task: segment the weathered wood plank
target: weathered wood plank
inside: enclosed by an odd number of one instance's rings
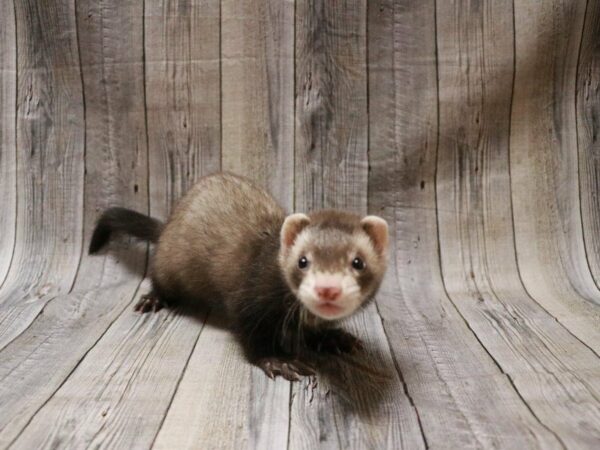
[[[291,125],[293,113],[293,2],[258,1],[244,3],[222,2],[221,41],[223,95],[222,100],[223,128],[222,168],[246,175],[272,192],[287,209],[292,209],[291,189],[293,177],[293,129]],[[209,323],[199,338],[187,369],[155,443],[156,448],[283,448],[287,445],[289,414],[290,383],[280,380],[272,382],[262,372],[247,363],[229,331],[216,328]]]
[[[285,448],[287,443],[289,414],[289,382],[279,378],[274,382],[266,377],[262,371],[246,363],[239,346],[230,332],[209,320],[199,339],[166,419],[153,447],[158,449],[213,448],[244,448],[277,449]]]
[[[141,42],[129,38],[127,47],[120,45],[123,29],[140,36],[141,20],[122,3],[80,1],[77,5],[78,38],[80,46],[85,113],[86,147],[91,150],[85,153],[84,242],[86,246],[100,211],[111,205],[121,205],[144,211],[148,208],[147,175],[148,168],[144,113]],[[0,375],[2,379],[0,403],[12,412],[0,419],[0,448],[14,440],[42,406],[49,400],[106,330],[130,302],[141,281],[146,261],[146,246],[113,244],[109,257],[84,255],[71,294],[58,296],[46,305],[42,312],[26,331],[1,352]]]
[[[591,1],[587,3],[585,21],[581,41],[577,71],[576,98],[577,140],[578,152],[581,211],[586,251],[592,274],[598,286],[600,282],[600,234],[598,230],[600,222],[600,206],[598,194],[600,190],[600,162],[597,155],[600,151],[600,143],[598,139],[600,128],[600,3]]]
[[[515,2],[516,52],[516,70],[511,121],[510,159],[511,181],[517,254],[520,272],[527,291],[562,324],[594,350],[596,354],[600,353],[600,295],[587,267],[583,241],[577,170],[575,107],[576,65],[586,2],[567,2],[563,1],[541,2],[520,0]]]
[[[14,443],[12,447],[25,449],[38,448],[102,446],[118,448],[149,448],[159,428],[186,364],[190,350],[197,338],[200,326],[193,319],[165,311],[155,314],[140,315],[128,308],[110,328],[107,332],[50,400],[44,405]],[[141,289],[150,288],[146,283]]]
[[[296,114],[295,155],[296,173],[295,182],[297,211],[305,211],[316,207],[333,206],[361,212],[366,211],[367,162],[367,113],[366,68],[366,0],[347,0],[338,2],[297,0],[296,5]]]
[[[509,101],[513,72],[512,3],[487,1],[415,2],[390,0],[326,2],[257,0],[240,5],[231,1],[196,0],[81,1],[73,2],[3,2],[0,6],[0,186],[0,286],[0,351],[0,410],[0,447],[104,446],[134,448],[238,448],[358,448],[483,447],[522,448],[597,447],[600,416],[600,293],[596,151],[599,11],[596,2],[516,0],[516,82],[512,109]],[[175,200],[201,175],[221,168],[221,140],[224,140],[223,168],[246,174],[271,190],[288,209],[305,210],[329,205],[380,214],[390,220],[395,255],[376,305],[346,325],[366,341],[369,351],[359,361],[388,375],[380,378],[345,359],[331,359],[318,378],[293,385],[281,380],[273,382],[245,362],[232,335],[217,325],[167,313],[136,316],[130,306],[145,267],[146,247],[116,242],[109,256],[81,257],[99,211],[115,203],[165,218]],[[436,31],[440,68],[436,73]]]
[[[294,0],[259,0],[242,2],[223,0],[222,5],[221,33],[222,37],[222,54],[223,160],[223,169],[247,176],[269,189],[282,204],[291,207],[293,199],[294,133]]]
[[[439,135],[447,131],[438,127],[435,2],[394,2],[385,0],[371,3],[369,15],[370,151],[369,209],[386,217],[395,236],[390,271],[378,300],[385,330],[392,346],[394,358],[421,422],[424,437],[430,447],[558,448],[561,444],[530,412],[508,380],[481,346],[449,300],[442,282],[439,264],[435,179]],[[455,61],[440,49],[440,69],[457,68]],[[442,138],[439,143],[440,159],[453,148],[447,148],[448,139]],[[452,42],[453,31],[442,27],[439,32]],[[443,11],[445,20],[464,15]],[[453,204],[440,203],[439,210],[452,210]],[[446,186],[446,178],[438,177],[439,186]],[[449,94],[440,85],[442,99]],[[442,6],[446,8],[456,5],[452,3]]]
[[[93,445],[97,442],[110,442],[115,446],[147,448],[151,445],[163,421],[191,352],[202,327],[191,319],[170,314],[165,322],[161,317],[145,319],[151,329],[128,308],[109,331],[97,344],[62,388],[37,415],[17,441],[16,446],[53,445],[57,442],[68,442],[72,445]],[[176,47],[167,48],[174,33],[172,21],[195,26],[198,10],[184,8],[182,16],[176,17],[168,10],[161,11],[158,4],[148,4],[149,21],[143,25],[142,5],[135,2],[101,5],[103,29],[128,30],[130,34],[128,50],[115,55],[116,65],[107,69],[119,74],[122,67],[130,79],[129,83],[117,79],[109,91],[109,97],[123,87],[135,94],[135,105],[121,104],[129,113],[131,128],[142,131],[128,147],[136,150],[127,153],[146,156],[144,117],[144,90],[161,88],[166,95],[157,95],[149,105],[148,113],[150,158],[150,186],[160,186],[151,191],[150,206],[153,214],[165,217],[173,202],[189,184],[219,158],[219,139],[214,138],[215,128],[209,119],[207,128],[199,127],[198,118],[207,104],[187,102],[184,98],[195,75],[208,73],[207,86],[218,87],[218,74],[214,70],[214,61],[202,62],[202,52],[192,51],[182,57],[170,54]],[[73,421],[71,414],[79,416],[82,410],[79,400],[81,390],[112,405],[116,411],[112,416],[98,404],[89,404],[87,420],[78,420],[75,428],[64,426],[58,433],[41,442],[42,434],[37,427],[45,428],[49,416],[60,415],[68,424]],[[132,188],[129,192],[146,194],[146,177],[140,180],[125,176],[123,180]],[[183,71],[188,75],[180,79],[171,77],[172,66],[156,64],[163,51],[169,55],[167,59],[176,66],[173,72]],[[148,382],[143,378],[139,389],[127,385],[132,372],[143,374],[148,371]],[[122,352],[110,355],[110,350],[121,344],[122,334],[130,334],[132,342],[122,344]],[[149,38],[145,45],[149,58],[143,64],[144,48],[142,28],[147,29]],[[188,119],[190,132],[176,143],[172,142],[175,135],[183,136],[182,123],[187,127]],[[112,365],[114,369],[108,378],[97,368]],[[151,82],[144,88],[144,73],[154,69]],[[121,42],[102,35],[94,40],[104,46],[102,37],[111,42]],[[164,112],[173,110],[175,118],[165,117]],[[216,19],[208,10],[207,23]],[[146,209],[142,203],[132,207],[139,210]],[[159,161],[169,161],[162,168]],[[128,360],[133,352],[139,356]],[[111,122],[119,116],[108,116]],[[146,284],[140,291],[149,290]],[[110,136],[110,128],[103,133]]]
[[[16,110],[17,58],[16,35],[16,21],[13,1],[4,1],[0,6],[0,16],[2,20],[0,27],[0,190],[3,194],[2,198],[0,220],[0,286],[2,286],[12,260],[15,242],[16,212],[17,191],[16,186],[17,167],[16,162]]]
[[[395,367],[388,343],[375,306],[371,306],[347,322],[344,326],[365,343],[365,351],[356,357],[327,358],[322,361],[317,378],[293,385],[290,448],[385,448],[389,449],[404,448],[412,449],[425,448],[416,413],[409,398],[403,390],[403,383]]]
[[[147,315],[142,319],[128,307],[89,353],[57,393],[44,406],[16,442],[15,446],[92,445],[109,442],[115,446],[147,448],[151,445],[162,422],[201,328],[193,319],[162,313],[157,316]],[[109,137],[107,148],[114,152],[114,145],[132,149],[115,161],[111,161],[109,155],[104,156],[107,165],[119,169],[111,183],[122,195],[119,203],[142,211],[147,208],[147,173],[148,167],[144,103],[144,54],[142,5],[135,2],[105,2],[97,8],[91,1],[81,13],[91,19],[99,11],[98,28],[91,27],[90,47],[101,46],[100,57],[105,57],[100,85],[109,86],[97,97],[92,97],[94,106],[108,106],[99,113],[99,120],[94,123],[99,137]],[[189,157],[165,167],[155,164],[150,165],[150,178],[172,183],[173,189],[164,188],[151,199],[151,207],[164,215],[170,209],[173,198],[191,181],[181,173],[192,173],[191,177],[198,177],[195,161],[200,161],[204,151],[206,161],[210,161],[215,142],[208,140],[213,147],[198,148],[196,140],[208,137],[202,132],[197,137],[198,124],[194,123],[189,128],[196,131],[189,147],[174,149]],[[155,162],[166,156],[159,153],[166,151],[165,136],[179,131],[170,129],[175,124],[160,117],[160,103],[154,103],[154,115],[147,120],[153,131],[149,136]],[[47,429],[47,420],[58,415],[66,421],[55,433],[39,433],[40,429]],[[184,90],[187,80],[161,80],[158,75],[153,82],[163,82],[176,92]],[[116,36],[125,29],[129,33],[128,46],[122,46]],[[143,254],[138,253],[130,268],[138,273],[142,273],[139,259]],[[128,291],[137,278],[130,275],[121,289]],[[100,400],[82,406],[79,400],[90,396]],[[193,105],[182,114],[197,115],[199,107]],[[130,379],[141,375],[140,385],[130,386]],[[150,20],[147,26],[154,32],[153,26],[159,26],[163,22]],[[178,61],[185,69],[192,65],[191,61]],[[119,122],[123,127],[113,125],[123,115],[128,120]],[[139,292],[145,292],[150,288],[146,283]],[[101,170],[103,162],[97,161],[95,167]],[[113,299],[116,293],[114,288],[108,290]],[[129,135],[121,134],[121,129],[129,129]],[[123,342],[123,335],[128,335],[131,341]],[[101,36],[92,34],[101,29]]]
[[[345,208],[364,214],[367,210],[367,50],[366,46],[367,2],[360,0],[340,2],[296,2],[296,209],[305,210],[327,207]],[[384,373],[384,379],[370,376],[354,364],[340,360],[332,367],[322,367],[315,387],[309,379],[293,386],[291,426],[289,442],[292,448],[422,448],[424,444],[416,414],[403,390],[402,382],[393,365],[389,347],[375,307],[369,307],[364,313],[349,320],[347,326],[368,343],[367,350],[358,357],[360,364]]]
[[[165,219],[174,203],[200,176],[220,170],[220,150],[221,132],[219,52],[219,2],[208,0],[188,0],[177,2],[165,0],[153,0],[145,2],[145,56],[146,96],[152,181],[150,185],[152,214]]]
[[[86,128],[85,227],[85,242],[86,250],[97,218],[104,209],[111,206],[122,206],[146,212],[148,208],[148,150],[145,115],[143,50],[142,35],[143,23],[142,8],[137,2],[116,0],[78,0],[77,7],[78,32],[82,70],[81,78],[84,87]]]
[[[449,296],[478,339],[513,383],[519,394],[538,419],[569,447],[587,447],[600,440],[600,435],[590,430],[598,429],[600,406],[594,396],[600,380],[582,380],[574,376],[579,370],[600,369],[600,359],[534,301],[523,288],[517,268],[512,223],[508,148],[510,124],[510,97],[503,94],[511,91],[513,76],[513,18],[511,10],[492,3],[483,3],[480,8],[469,8],[469,2],[439,3],[437,14],[439,73],[440,136],[437,169],[437,199],[440,247],[443,277]],[[528,372],[553,373],[553,377],[538,377]],[[572,403],[573,390],[581,396],[576,405]],[[530,383],[534,377],[539,383]]]
[[[0,349],[26,329],[50,298],[70,290],[76,273],[81,252],[82,226],[84,133],[83,128],[83,102],[75,28],[75,17],[73,5],[69,3],[47,4],[32,2],[15,2],[18,77],[17,96],[17,166],[19,170],[17,181],[17,212],[16,243],[11,267],[0,294]]]
[[[11,412],[0,416],[0,448],[5,448],[18,436],[44,404],[49,401],[71,373],[119,314],[127,307],[132,298],[132,291],[139,282],[124,267],[128,260],[108,258],[103,261],[89,262],[87,270],[80,271],[88,277],[75,293],[56,297],[46,305],[42,313],[29,328],[0,352],[0,403],[4,411]]]

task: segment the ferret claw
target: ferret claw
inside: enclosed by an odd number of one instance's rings
[[[152,291],[150,293],[143,295],[138,303],[134,306],[134,310],[143,314],[151,311],[156,312],[162,309],[164,305],[156,295]]]
[[[303,376],[311,376],[317,374],[312,367],[298,360],[290,360],[288,361],[275,357],[263,358],[257,364],[269,378],[273,379],[278,376],[280,376],[289,381],[300,381]]]

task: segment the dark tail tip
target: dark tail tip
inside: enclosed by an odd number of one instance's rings
[[[95,229],[92,236],[89,248],[89,254],[93,254],[97,253],[100,249],[106,245],[110,238],[111,232],[111,227],[107,224],[100,220]]]
[[[106,210],[100,217],[92,236],[89,248],[89,253],[94,254],[107,244],[113,233],[122,233],[127,234],[142,240],[153,242],[157,241],[161,232],[163,224],[157,220],[135,211],[118,207],[114,207]]]

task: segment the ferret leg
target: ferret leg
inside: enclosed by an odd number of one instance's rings
[[[306,341],[309,348],[318,352],[330,353],[334,354],[351,353],[362,350],[363,346],[362,342],[355,336],[341,329],[324,329],[306,337]]]
[[[277,320],[264,319],[257,324],[256,318],[246,317],[241,313],[236,324],[236,332],[248,361],[260,368],[270,379],[280,376],[290,381],[298,381],[304,376],[310,376],[316,373],[311,366],[286,350],[277,331],[277,327],[273,327],[271,323],[277,323]]]

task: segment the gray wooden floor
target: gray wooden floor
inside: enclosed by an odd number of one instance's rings
[[[596,0],[372,0],[220,0],[2,0],[0,14],[0,448],[258,448],[391,448],[600,448],[600,3]],[[107,206],[120,205],[165,218],[175,201],[197,177],[222,169],[243,173],[269,189],[291,212],[331,206],[383,215],[394,233],[391,266],[375,305],[346,324],[366,341],[367,349],[359,358],[326,360],[318,377],[294,384],[270,380],[243,360],[238,344],[210,315],[182,316],[167,311],[141,316],[131,306],[146,290],[147,248],[130,242],[118,242],[109,253],[91,258],[85,251],[97,214]]]

